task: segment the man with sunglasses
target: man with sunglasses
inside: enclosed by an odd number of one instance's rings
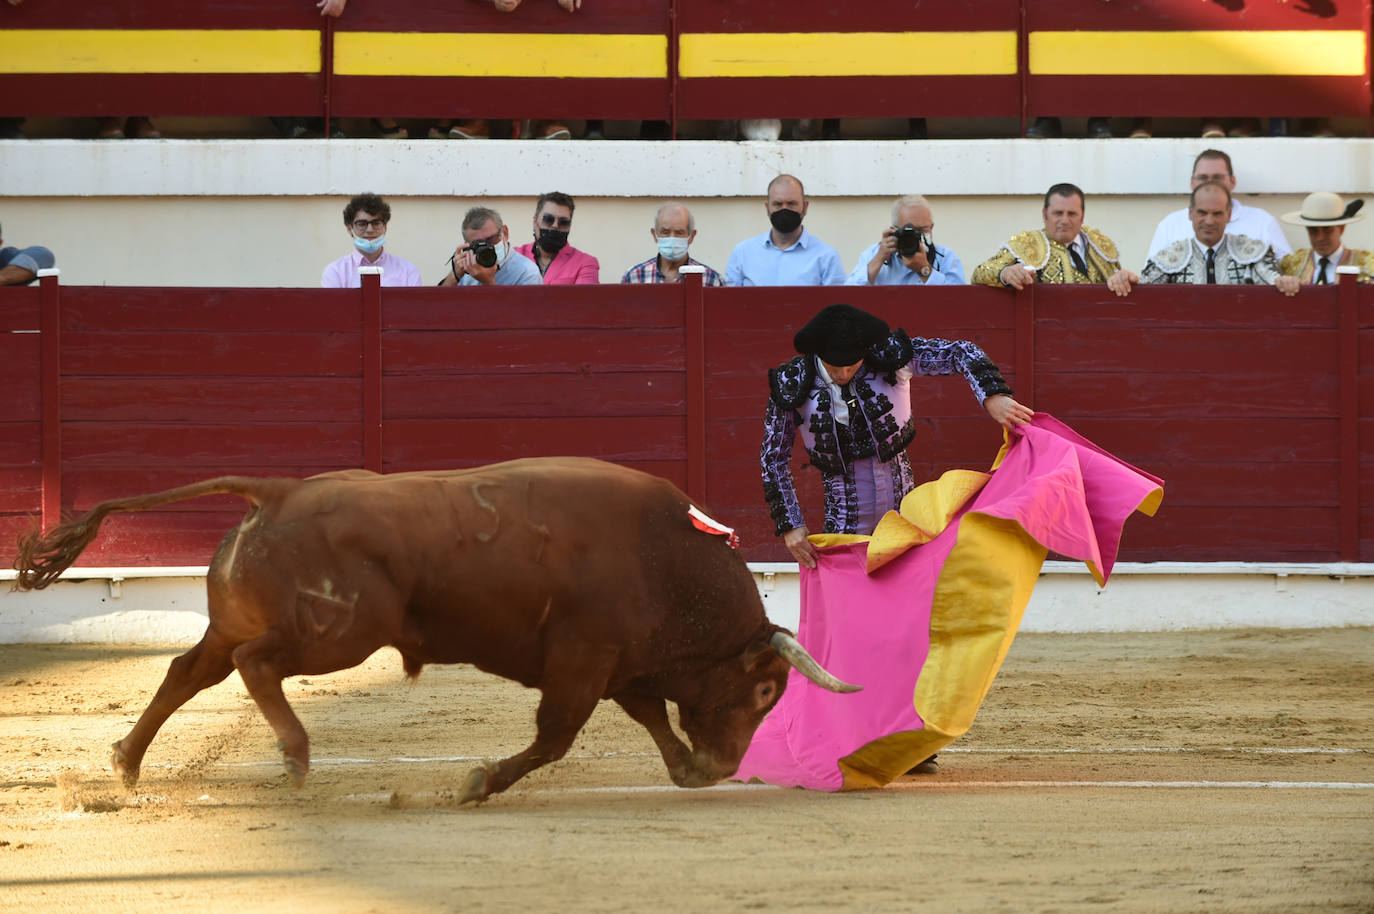
[[[423,284],[418,269],[410,262],[384,251],[386,232],[391,216],[390,207],[382,197],[372,193],[363,193],[352,198],[343,210],[343,219],[353,243],[354,251],[326,266],[321,276],[321,285],[326,288],[361,288],[359,267],[382,267],[381,284],[389,287],[418,286]]]
[[[508,285],[542,285],[538,267],[525,256],[512,249],[509,239],[509,231],[498,212],[490,208],[478,206],[470,209],[464,217],[461,228],[463,240],[448,263],[448,271],[439,282],[439,286]]]
[[[558,192],[550,192],[542,195],[537,202],[533,223],[534,242],[515,248],[522,255],[535,263],[545,285],[578,284],[599,284],[599,263],[596,258],[571,246],[568,242],[575,202],[569,194]]]

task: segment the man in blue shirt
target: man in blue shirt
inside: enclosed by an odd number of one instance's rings
[[[3,232],[0,228],[0,285],[24,285],[34,282],[39,270],[55,267],[55,257],[49,249],[39,246],[20,248],[3,246]]]
[[[929,285],[964,284],[966,280],[961,261],[953,251],[933,244],[933,217],[928,201],[920,195],[909,195],[898,199],[892,206],[892,225],[885,229],[880,241],[863,250],[845,283],[851,285]]]
[[[810,205],[800,181],[791,175],[783,174],[770,181],[765,208],[772,226],[768,232],[741,242],[734,248],[727,263],[726,282],[732,286],[840,285],[844,283],[845,275],[839,255],[833,248],[806,232],[801,223]]]

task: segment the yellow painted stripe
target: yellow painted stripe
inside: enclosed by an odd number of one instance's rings
[[[0,29],[0,73],[150,73],[318,73],[321,66],[319,31],[311,30],[26,30]]]
[[[680,37],[679,69],[684,78],[725,77],[793,77],[1014,75],[1017,71],[1017,34],[1013,31],[984,31],[980,32],[806,33],[686,33]]]
[[[1135,75],[1158,76],[1208,75],[1245,76],[1363,76],[1367,62],[1364,33],[1352,30],[1265,31],[1033,31],[1029,37],[1030,72],[1034,75]]]
[[[667,78],[667,36],[650,34],[425,33],[335,32],[334,73],[351,76],[544,77],[599,78]]]

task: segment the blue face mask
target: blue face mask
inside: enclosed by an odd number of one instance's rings
[[[494,248],[497,256],[497,261],[496,265],[498,269],[502,266],[507,259],[511,249],[509,242],[502,242]]]
[[[374,239],[368,239],[356,236],[353,237],[353,243],[356,249],[365,255],[373,255],[382,249],[385,242],[385,236],[384,234]]]
[[[679,237],[657,237],[658,252],[666,262],[676,263],[684,260],[687,255],[689,242],[687,238]]]

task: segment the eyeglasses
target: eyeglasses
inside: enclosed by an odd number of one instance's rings
[[[371,229],[383,229],[387,225],[386,220],[381,219],[365,220],[359,219],[351,223],[353,229],[358,232],[362,232]]]
[[[540,223],[545,226],[566,229],[570,228],[572,220],[568,217],[563,217],[555,218],[551,213],[544,213],[540,219]]]

